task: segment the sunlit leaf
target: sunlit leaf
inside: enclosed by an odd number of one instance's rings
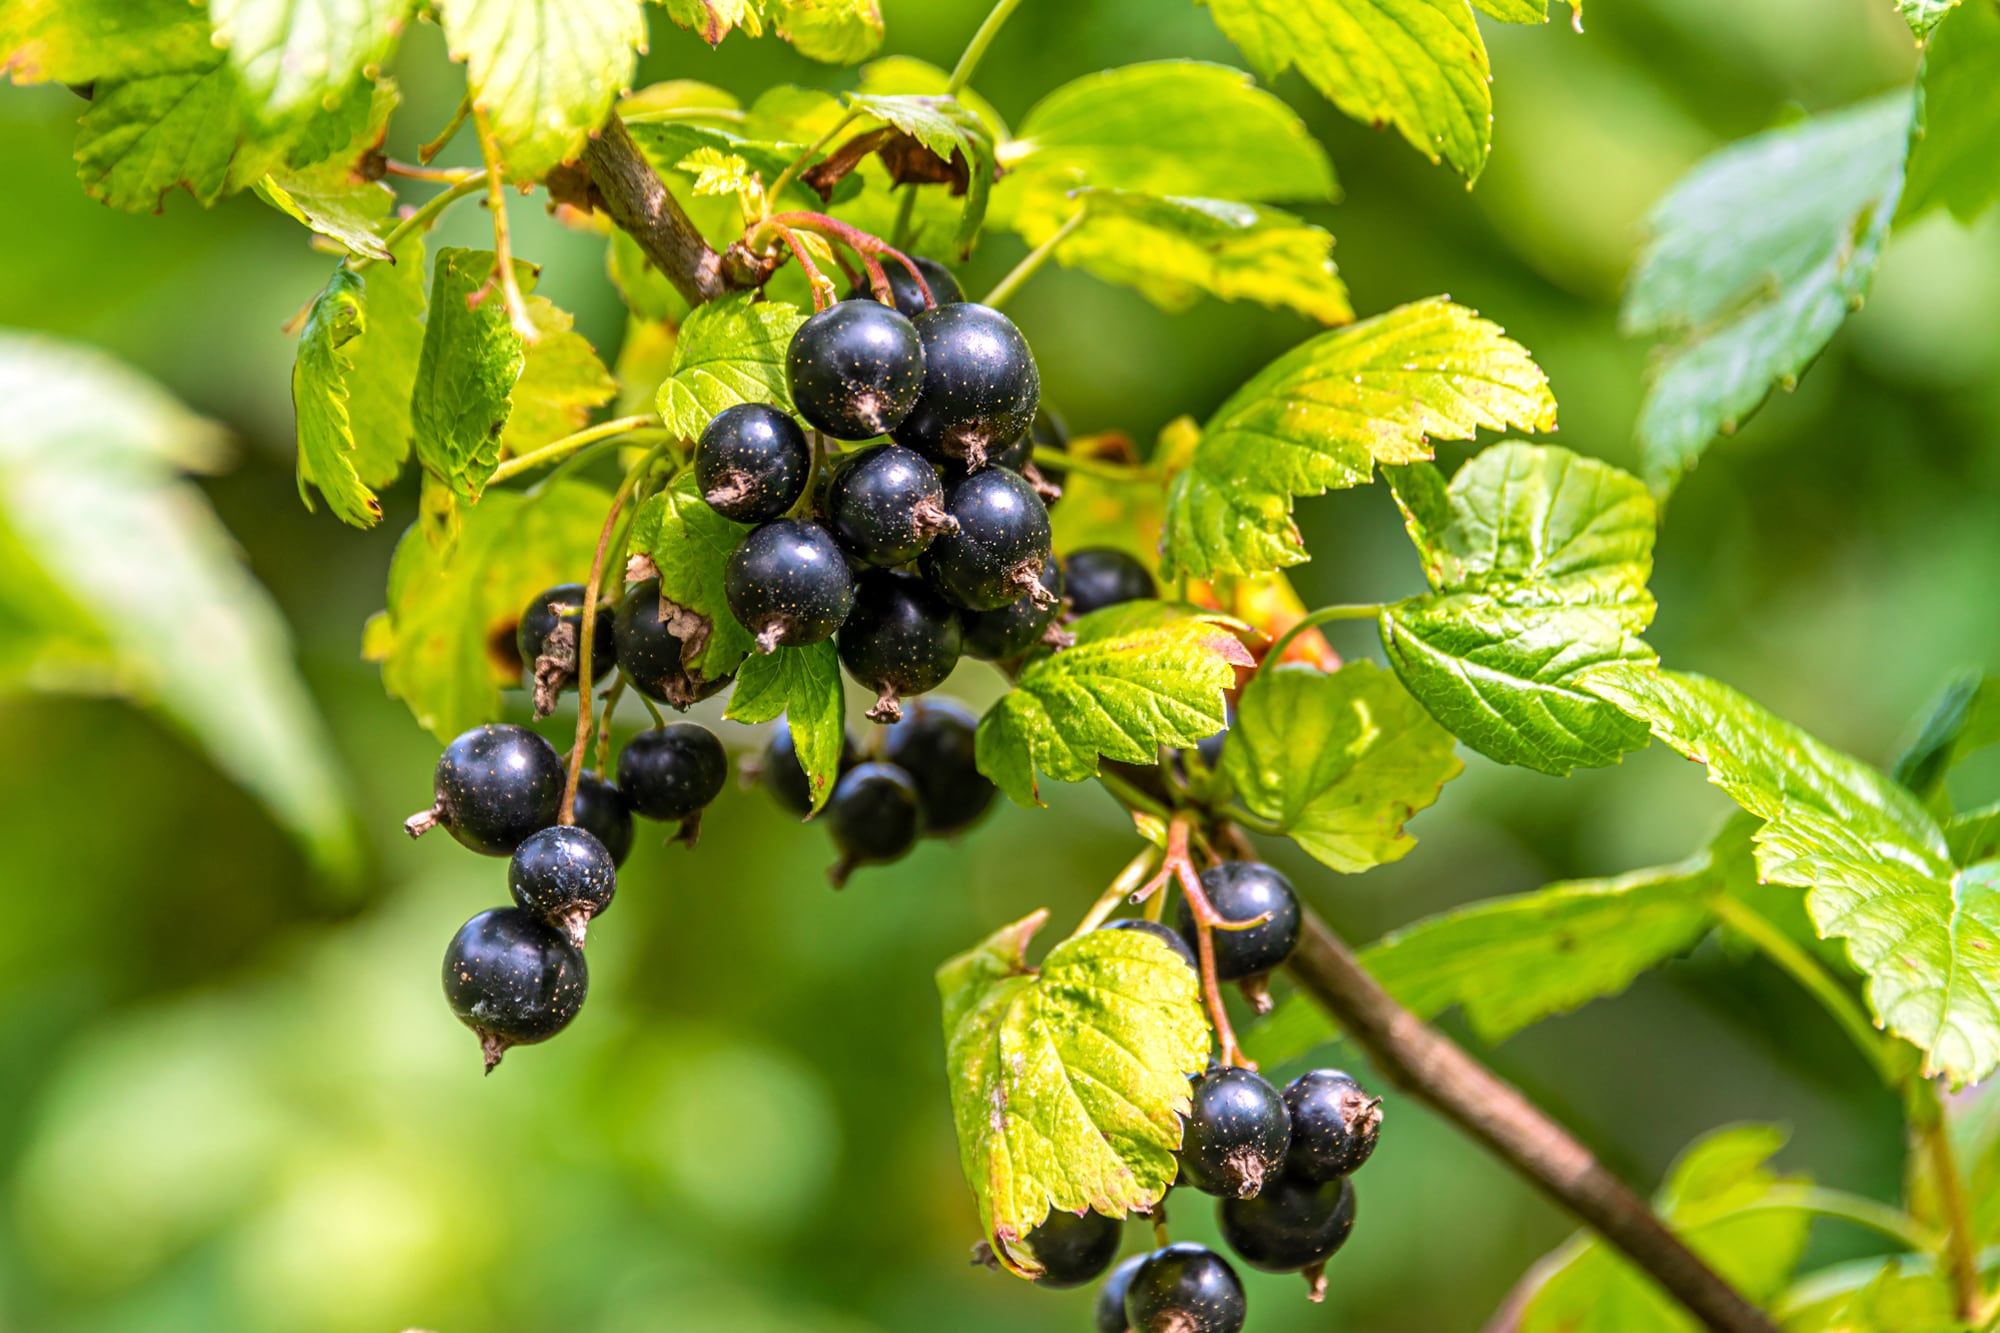
[[[492,251],[444,248],[435,256],[429,312],[415,377],[411,409],[416,457],[428,471],[464,501],[477,502],[500,459],[501,441],[525,361],[523,340],[513,328],[498,288],[490,288],[496,260]],[[532,284],[533,270],[516,262],[523,289]],[[483,292],[476,308],[470,301]]]
[[[658,405],[666,427],[691,442],[697,439],[715,414],[733,405],[748,402],[771,403],[788,412],[792,410],[785,359],[791,338],[805,318],[796,307],[779,301],[754,301],[755,293],[744,292],[712,300],[693,310],[678,333],[670,374],[659,390]]]
[[[208,0],[217,45],[225,47],[255,113],[267,122],[316,111],[352,94],[363,72],[384,62],[408,18],[413,0]]]
[[[649,498],[633,517],[632,548],[650,555],[660,570],[661,597],[678,608],[672,632],[683,642],[683,664],[704,681],[718,681],[735,671],[751,652],[753,639],[730,612],[724,586],[724,575],[729,557],[750,529],[720,515],[703,500],[700,486],[691,469],[664,491]]]
[[[1942,206],[1961,222],[1974,222],[2000,195],[2000,6],[1981,0],[1958,9],[1927,44],[1920,75],[1916,131],[1909,152],[1906,183],[1896,219],[1901,224]]]
[[[821,810],[830,796],[839,771],[846,740],[843,689],[834,641],[826,640],[805,648],[782,648],[770,654],[753,654],[743,662],[724,716],[745,723],[767,722],[785,716],[799,763],[808,778],[812,813]]]

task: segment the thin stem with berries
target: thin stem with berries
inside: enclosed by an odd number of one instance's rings
[[[485,114],[474,108],[472,118],[485,164],[488,199],[494,239],[494,270],[490,283],[468,299],[475,306],[493,286],[497,285],[505,305],[511,327],[524,342],[533,343],[539,341],[540,333],[527,312],[525,297],[520,289],[514,266],[505,193],[506,188],[505,169]]]

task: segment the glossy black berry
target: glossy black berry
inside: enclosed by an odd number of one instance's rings
[[[614,866],[622,866],[631,849],[634,833],[632,811],[622,792],[611,782],[591,770],[584,770],[580,775],[573,806],[575,825],[590,832],[610,853]]]
[[[1288,880],[1274,868],[1259,862],[1229,861],[1210,868],[1200,876],[1204,892],[1219,915],[1226,921],[1247,921],[1269,912],[1268,921],[1243,929],[1216,929],[1211,932],[1219,980],[1240,981],[1272,971],[1289,957],[1298,940],[1301,914],[1298,900]],[[1181,933],[1192,943],[1195,939],[1195,924],[1184,898],[1176,916]]]
[[[455,738],[440,757],[434,775],[434,807],[407,820],[404,827],[415,837],[441,823],[462,844],[485,855],[508,856],[529,835],[556,822],[566,775],[561,758],[545,739],[524,727],[503,724],[478,727]]]
[[[1269,1272],[1293,1272],[1326,1262],[1347,1240],[1355,1222],[1355,1198],[1352,1183],[1343,1177],[1317,1184],[1281,1174],[1253,1198],[1226,1198],[1218,1207],[1218,1222],[1224,1239],[1239,1257],[1255,1268]]]
[[[903,718],[884,732],[882,750],[884,760],[908,773],[916,785],[922,804],[926,832],[941,837],[967,828],[990,807],[998,788],[976,768],[975,741],[978,720],[967,707],[953,699],[932,697],[913,701],[905,710]]]
[[[828,875],[837,888],[843,886],[853,870],[863,865],[887,863],[899,859],[913,847],[922,830],[923,818],[917,788],[908,773],[893,764],[871,762],[858,765],[840,779],[823,813],[840,857]]]
[[[1191,967],[1198,970],[1199,964],[1197,957],[1186,941],[1178,933],[1161,923],[1142,918],[1119,918],[1104,923],[1099,929],[1111,929],[1135,931],[1152,936],[1165,944]]]
[[[761,523],[784,515],[803,493],[812,469],[812,451],[802,430],[790,416],[771,404],[741,403],[726,409],[713,418],[698,442],[695,464],[696,478],[706,502],[725,517],[744,523]]]
[[[1125,1304],[1132,1276],[1151,1255],[1141,1254],[1128,1258],[1113,1269],[1100,1288],[1094,1311],[1094,1322],[1096,1333],[1129,1333]]]
[[[922,555],[924,575],[954,604],[975,611],[998,610],[1025,594],[1046,605],[1055,600],[1039,579],[1044,566],[1051,558],[1051,531],[1046,507],[1023,477],[1004,469],[992,468],[976,472],[953,485],[946,495],[946,510],[958,524],[958,531],[940,534]]]
[[[813,795],[808,777],[802,767],[787,720],[781,717],[775,724],[760,763],[758,778],[780,806],[803,819],[811,813]],[[843,748],[838,770],[842,775],[859,762],[858,752],[851,735],[843,735]]]
[[[1044,1270],[1037,1282],[1052,1289],[1065,1289],[1083,1285],[1101,1275],[1117,1256],[1122,1237],[1122,1221],[1088,1209],[1082,1215],[1053,1209],[1042,1223],[1027,1234],[1024,1244]]]
[[[587,922],[610,906],[616,887],[616,866],[610,851],[587,829],[557,824],[541,830],[525,839],[513,854],[508,873],[509,889],[516,904],[563,930],[573,944],[583,947]]]
[[[858,454],[835,474],[826,494],[827,523],[847,555],[864,564],[885,567],[902,565],[917,558],[939,534],[956,530],[957,523],[944,509],[944,488],[935,468],[915,451],[891,444]]]
[[[958,303],[927,312],[913,320],[923,350],[923,383],[916,404],[893,434],[896,440],[939,462],[958,462],[975,469],[1029,430],[1040,399],[1039,373],[1030,347],[1017,328],[999,311],[977,303]]]
[[[1061,630],[1051,628],[1060,614],[1064,586],[1060,563],[1052,559],[1045,562],[1037,581],[1049,596],[1040,600],[1024,594],[997,610],[961,612],[965,655],[981,660],[1002,661],[1022,655],[1039,645],[1063,646],[1073,639]]]
[[[731,556],[725,574],[725,592],[733,615],[755,637],[758,651],[768,653],[780,647],[807,646],[829,638],[846,618],[853,604],[853,581],[843,555],[831,534],[814,522],[782,518],[752,530]]]
[[[882,263],[896,309],[913,321],[928,309],[922,290],[908,270],[898,260],[885,256]],[[924,256],[912,255],[911,259],[920,271],[935,303],[940,306],[963,301],[962,289],[955,276],[941,264]],[[865,275],[848,293],[848,299],[872,299],[875,293]]]
[[[462,926],[447,947],[443,969],[444,992],[453,1013],[479,1036],[489,1073],[510,1046],[541,1042],[561,1031],[577,1015],[587,994],[588,974],[583,955],[564,934],[533,913],[519,908],[497,908],[480,913]]]
[[[575,686],[580,659],[582,610],[587,592],[582,583],[551,586],[530,599],[518,623],[515,642],[535,697],[538,717],[553,711],[555,697],[561,690]],[[592,649],[592,683],[603,679],[615,660],[614,609],[608,600],[600,599],[595,610]]]
[[[657,577],[633,585],[618,606],[614,629],[618,664],[628,682],[647,697],[681,710],[727,686],[730,677],[709,680],[692,669],[684,659],[685,641],[674,631],[691,634],[708,628],[699,617],[663,602]]]
[[[1320,1069],[1303,1074],[1283,1090],[1293,1126],[1293,1137],[1287,1160],[1287,1173],[1309,1182],[1324,1182],[1351,1174],[1367,1161],[1377,1145],[1382,1118],[1380,1099],[1369,1095],[1352,1077],[1338,1070]]]
[[[1290,1120],[1282,1094],[1253,1070],[1217,1067],[1203,1074],[1193,1082],[1191,1107],[1186,1116],[1180,1158],[1187,1182],[1206,1193],[1227,1197],[1252,1197],[1281,1172],[1290,1140]]]
[[[1074,551],[1063,561],[1065,588],[1075,614],[1080,615],[1131,601],[1157,598],[1158,590],[1153,576],[1143,563],[1127,552],[1110,547],[1095,547]]]
[[[1129,1280],[1126,1298],[1126,1317],[1132,1333],[1240,1333],[1248,1313],[1241,1281],[1226,1261],[1203,1245],[1182,1241],[1148,1254]]]
[[[873,299],[841,301],[807,319],[795,333],[786,356],[793,399],[801,415],[813,426],[839,440],[863,440],[893,431],[908,417],[924,384],[924,350],[913,321],[902,313]]]
[[[727,780],[728,761],[722,743],[706,728],[696,723],[677,723],[639,733],[627,742],[618,759],[618,785],[634,812],[658,821],[688,821],[695,817],[720,794]]]
[[[956,611],[921,578],[901,571],[873,570],[857,579],[853,608],[837,635],[838,656],[854,681],[877,693],[877,702],[866,714],[872,721],[894,722],[903,716],[902,697],[922,694],[944,682],[956,666],[962,651],[962,635]]]

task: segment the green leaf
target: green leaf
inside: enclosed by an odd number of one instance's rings
[[[412,0],[208,0],[217,45],[225,47],[255,116],[268,124],[312,114],[353,95],[365,71],[384,63],[409,16]]]
[[[309,308],[293,370],[292,389],[298,436],[297,479],[302,500],[312,508],[308,486],[317,487],[337,517],[356,527],[371,527],[381,519],[381,507],[375,493],[360,481],[352,456],[356,447],[349,411],[348,379],[354,367],[346,348],[363,333],[362,278],[341,264]]]
[[[509,456],[517,456],[582,429],[593,410],[614,399],[619,388],[587,339],[574,331],[574,317],[540,296],[527,299],[528,315],[541,334],[537,342],[524,346],[523,367],[510,395],[512,407],[500,438],[501,447]]]
[[[985,217],[995,175],[995,147],[990,129],[978,115],[951,95],[854,93],[847,96],[848,105],[907,134],[947,162],[961,159],[967,172],[965,200],[954,244],[960,253],[968,252]]]
[[[755,641],[729,610],[724,584],[727,561],[750,528],[721,516],[703,500],[699,484],[690,468],[664,491],[649,498],[634,515],[631,545],[650,556],[659,569],[662,600],[674,604],[669,616],[673,634],[682,641],[683,665],[698,678],[695,684],[726,679],[750,654]]]
[[[1268,83],[1295,65],[1310,83],[1344,113],[1369,125],[1393,124],[1409,143],[1433,163],[1444,160],[1469,179],[1477,180],[1490,148],[1492,116],[1489,58],[1467,0],[1196,0],[1207,4],[1216,22]]]
[[[638,48],[648,35],[642,0],[435,0],[453,59],[466,62],[470,96],[487,116],[512,180],[535,180],[581,151],[584,137],[604,123],[619,92],[630,84]]]
[[[1896,7],[1916,37],[1921,41],[1927,39],[1933,29],[1959,4],[1959,0],[1896,0]]]
[[[1194,972],[1161,941],[1135,931],[1093,931],[1055,945],[1036,972],[1025,964],[1026,945],[1048,915],[1045,910],[998,932],[981,946],[944,964],[937,972],[945,1019],[948,1076],[963,1168],[979,1204],[983,1230],[1003,1264],[1027,1277],[1042,1270],[1022,1241],[1055,1208],[1078,1213],[1087,1208],[1115,1217],[1156,1204],[1176,1176],[1182,1117],[1189,1105],[1189,1076],[1206,1064],[1209,1036]]]
[[[1964,867],[2000,857],[2000,802],[1952,816],[1945,826],[1947,844],[1954,864]]]
[[[695,175],[692,189],[696,194],[715,195],[733,195],[756,182],[756,175],[745,158],[710,147],[699,148],[676,164],[679,170]]]
[[[0,70],[20,86],[47,81],[75,85],[201,65],[216,59],[205,14],[184,0],[14,0],[0,11]]]
[[[2000,7],[1986,0],[1965,6],[1928,41],[1919,78],[1917,128],[1909,150],[1906,184],[1896,219],[1899,225],[1943,205],[1963,224],[1976,220],[2000,195]]]
[[[771,0],[770,17],[779,36],[811,59],[831,64],[854,64],[866,59],[880,48],[886,30],[877,0]]]
[[[82,186],[91,197],[127,211],[159,211],[171,190],[184,188],[205,207],[256,182],[283,159],[279,147],[254,139],[242,108],[239,80],[220,52],[211,52],[201,65],[101,82],[80,121],[75,153]]]
[[[1732,433],[1779,387],[1791,388],[1865,296],[1901,190],[1911,111],[1910,96],[1902,92],[1740,141],[1700,162],[1649,215],[1649,237],[1628,288],[1620,322],[1629,334],[1660,334],[1671,339],[1656,356],[1638,427],[1646,478],[1659,492],[1671,489],[1718,432]]]
[[[380,180],[371,180],[359,170],[364,154],[381,145],[389,117],[400,99],[393,85],[385,84],[375,89],[367,124],[345,150],[320,163],[297,169],[284,169],[265,176],[254,186],[260,198],[317,233],[341,244],[352,254],[386,262],[391,256],[379,227],[396,201],[393,190]]]
[[[1933,703],[1918,732],[1892,769],[1893,778],[1926,799],[1939,790],[1952,766],[1973,752],[2000,743],[2000,677],[1985,677],[1970,671],[1950,681]]]
[[[363,273],[364,332],[346,347],[354,367],[347,379],[348,409],[356,445],[351,461],[362,484],[376,489],[394,482],[411,450],[414,432],[411,415],[414,386],[426,329],[425,237],[416,232],[399,242],[391,263],[370,265]]]
[[[766,186],[775,181],[809,145],[744,137],[728,130],[687,121],[636,122],[627,126],[647,158],[662,172],[688,173],[690,188],[699,183],[699,166],[686,165],[692,157],[711,163],[730,157],[740,159]],[[784,198],[800,206],[817,210],[824,207],[818,194],[796,179],[786,190]],[[831,203],[845,202],[860,191],[860,181],[850,176],[834,188]],[[741,233],[741,214],[730,208],[731,224]],[[728,192],[733,194],[736,187],[733,182]]]
[[[236,545],[185,472],[214,470],[222,456],[221,433],[177,403],[156,384],[93,350],[36,336],[0,332],[0,393],[9,424],[0,434],[0,541],[37,582],[57,589],[76,615],[62,652],[112,660],[114,674],[94,672],[89,688],[112,688],[157,711],[202,745],[219,768],[257,797],[325,869],[346,878],[359,871],[360,849],[339,760],[292,658],[292,646],[280,611],[244,565]]]
[[[800,766],[807,778],[812,798],[811,813],[817,813],[829,798],[838,775],[846,737],[844,695],[834,641],[828,640],[803,648],[782,648],[770,654],[755,654],[744,661],[724,716],[729,719],[749,723],[771,722],[781,715],[786,716]]]
[[[1844,1279],[1850,1269],[1863,1276],[1855,1282],[1839,1282],[1837,1290],[1824,1294],[1824,1274],[1813,1274],[1802,1280],[1783,1300],[1786,1333],[1962,1333],[1967,1326],[1957,1318],[1955,1296],[1950,1280],[1927,1264],[1928,1256],[1908,1256],[1883,1260],[1867,1260],[1833,1270],[1835,1279]]]
[[[1235,669],[1255,662],[1223,620],[1166,603],[1116,606],[1084,616],[1072,625],[1076,645],[1033,662],[981,721],[977,736],[977,766],[1021,806],[1040,804],[1035,769],[1058,781],[1081,782],[1096,775],[1101,757],[1132,763],[1154,763],[1160,746],[1188,747],[1216,733],[1226,722],[1224,692],[1235,686]]]
[[[1326,323],[1345,323],[1354,315],[1331,255],[1333,236],[1277,209],[1213,199],[1152,197],[1129,192],[1092,190],[1080,197],[1085,221],[1055,251],[1064,266],[1082,268],[1105,280],[1134,287],[1161,308],[1177,312],[1191,307],[1204,293],[1225,300],[1249,299],[1268,306],[1288,308]]]
[[[589,568],[611,496],[596,486],[561,480],[537,493],[498,489],[464,513],[458,541],[447,550],[433,543],[417,523],[398,542],[389,573],[386,616],[371,635],[369,656],[381,662],[385,690],[408,705],[418,724],[443,741],[501,716],[501,689],[521,687],[521,666],[512,653],[516,621],[530,597],[553,584],[575,581]]]
[[[666,426],[688,442],[696,441],[714,415],[731,406],[747,402],[771,403],[788,412],[793,411],[785,360],[791,338],[805,318],[797,308],[783,302],[754,300],[754,292],[719,297],[696,308],[681,327],[669,376],[659,391],[658,406]]]
[[[1404,830],[1404,821],[1436,800],[1443,784],[1462,771],[1451,736],[1410,697],[1394,677],[1362,659],[1329,674],[1298,665],[1263,669],[1242,693],[1223,764],[1238,797],[1251,812],[1273,822],[1316,859],[1342,873],[1355,873],[1403,857],[1416,843]]]
[[[750,37],[762,35],[763,0],[655,0],[664,5],[669,17],[677,24],[694,32],[712,46],[719,44],[732,28],[740,28]]]
[[[428,318],[416,371],[411,408],[416,456],[425,468],[467,503],[477,503],[499,460],[502,434],[512,408],[512,395],[526,363],[522,338],[513,329],[499,291],[487,289],[496,265],[493,252],[452,247],[440,250],[435,258]],[[533,269],[516,261],[523,290],[532,285]],[[482,290],[485,296],[475,310],[468,302]]]
[[[1502,22],[1526,24],[1546,23],[1548,15],[1548,0],[1471,0],[1475,7],[1481,12]],[[1573,13],[1577,7],[1572,6]]]
[[[1227,399],[1206,425],[1190,465],[1173,480],[1163,558],[1163,575],[1255,574],[1308,559],[1290,515],[1293,498],[1366,483],[1377,463],[1406,463],[1430,457],[1432,438],[1471,439],[1480,428],[1554,429],[1556,406],[1545,376],[1522,346],[1505,337],[1499,327],[1441,298],[1431,298],[1309,340],[1274,361]]]

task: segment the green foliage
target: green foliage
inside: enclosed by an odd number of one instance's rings
[[[410,0],[208,0],[217,45],[225,47],[250,104],[262,121],[277,122],[312,114],[355,94],[366,70],[384,62],[410,15]]]
[[[837,778],[846,737],[844,698],[836,647],[831,639],[807,647],[779,649],[772,653],[751,656],[743,662],[724,717],[746,723],[768,722],[786,716],[800,766],[808,778],[813,813],[825,806]]]
[[[429,311],[414,383],[411,413],[416,457],[426,470],[462,500],[476,504],[499,461],[502,435],[513,407],[513,394],[526,360],[522,338],[513,328],[494,281],[495,257],[492,252],[451,247],[439,251],[434,262]],[[517,262],[517,274],[525,289],[532,284],[533,270]]]
[[[204,207],[255,182],[277,164],[272,155],[253,141],[239,104],[240,92],[234,72],[218,53],[198,67],[149,74],[99,84],[89,110],[81,118],[76,150],[79,175],[87,192],[111,206],[133,211],[158,211],[171,190],[185,187]]]
[[[675,22],[694,31],[712,45],[719,44],[731,30],[740,28],[747,36],[761,36],[766,22],[803,54],[820,62],[848,64],[863,60],[880,46],[885,31],[877,0],[657,0]]]
[[[342,265],[309,308],[293,372],[292,392],[297,422],[298,452],[297,472],[302,499],[311,504],[308,485],[318,488],[340,520],[362,528],[372,526],[381,518],[381,506],[373,491],[360,481],[352,456],[356,447],[350,416],[347,381],[354,367],[346,346],[364,331],[360,277]]]
[[[1977,750],[2000,743],[2000,677],[1985,677],[1971,671],[1950,681],[1930,708],[1919,731],[1893,767],[1893,778],[1925,798],[1937,793],[1954,764]]]
[[[581,429],[594,410],[614,399],[619,387],[586,338],[574,331],[574,317],[541,297],[530,297],[527,302],[527,313],[541,335],[536,342],[524,345],[522,370],[510,394],[511,408],[499,441],[503,452],[516,456]]]
[[[1788,1300],[1785,1328],[1792,1333],[1962,1333],[1966,1325],[1956,1316],[1956,1300],[1948,1277],[1924,1267],[1921,1259],[1912,1257],[1865,1262],[1850,1267],[1861,1274],[1858,1281],[1841,1284],[1835,1292],[1801,1301]],[[1809,1280],[1803,1285],[1813,1292],[1822,1285]]]
[[[294,169],[282,169],[259,180],[254,187],[261,198],[318,234],[335,241],[357,256],[386,261],[392,257],[380,228],[395,202],[394,192],[383,182],[369,179],[357,169],[364,154],[380,145],[388,120],[399,100],[394,84],[385,83],[375,91],[367,123],[349,147],[325,161]]]
[[[715,414],[741,402],[768,402],[792,411],[785,357],[792,336],[806,318],[797,308],[782,302],[757,302],[749,292],[720,297],[697,308],[680,328],[668,377],[659,390],[658,407],[667,428],[690,443],[697,439]]]
[[[1975,0],[1951,16],[1928,42],[1919,79],[1917,121],[1908,156],[1907,178],[1897,218],[1899,224],[1942,206],[1961,222],[1974,222],[2000,195],[2000,7],[1988,0]],[[1942,12],[1930,21],[1941,22]]]
[[[1210,1040],[1193,971],[1161,941],[1130,931],[1092,931],[1055,945],[1037,971],[1026,964],[1026,948],[1048,915],[1044,910],[1015,923],[939,968],[950,1087],[963,1169],[979,1203],[982,1227],[1003,1264],[1030,1277],[1040,1268],[1019,1242],[1055,1208],[1120,1215],[1156,1204],[1176,1176],[1182,1114],[1189,1104],[1188,1076],[1204,1067]]]
[[[968,253],[987,212],[995,166],[995,149],[990,130],[979,116],[949,95],[856,93],[848,95],[848,106],[900,130],[949,163],[963,166],[966,173],[965,200],[954,243],[958,252]]]
[[[703,680],[719,680],[732,673],[750,654],[755,641],[729,611],[723,580],[728,558],[750,529],[715,512],[703,499],[698,482],[690,469],[662,492],[649,498],[633,517],[631,548],[648,554],[659,569],[662,600],[678,607],[673,631],[683,644],[683,664]]]
[[[1960,4],[1960,0],[1896,0],[1896,8],[1919,40],[1926,40],[1939,23]]]

